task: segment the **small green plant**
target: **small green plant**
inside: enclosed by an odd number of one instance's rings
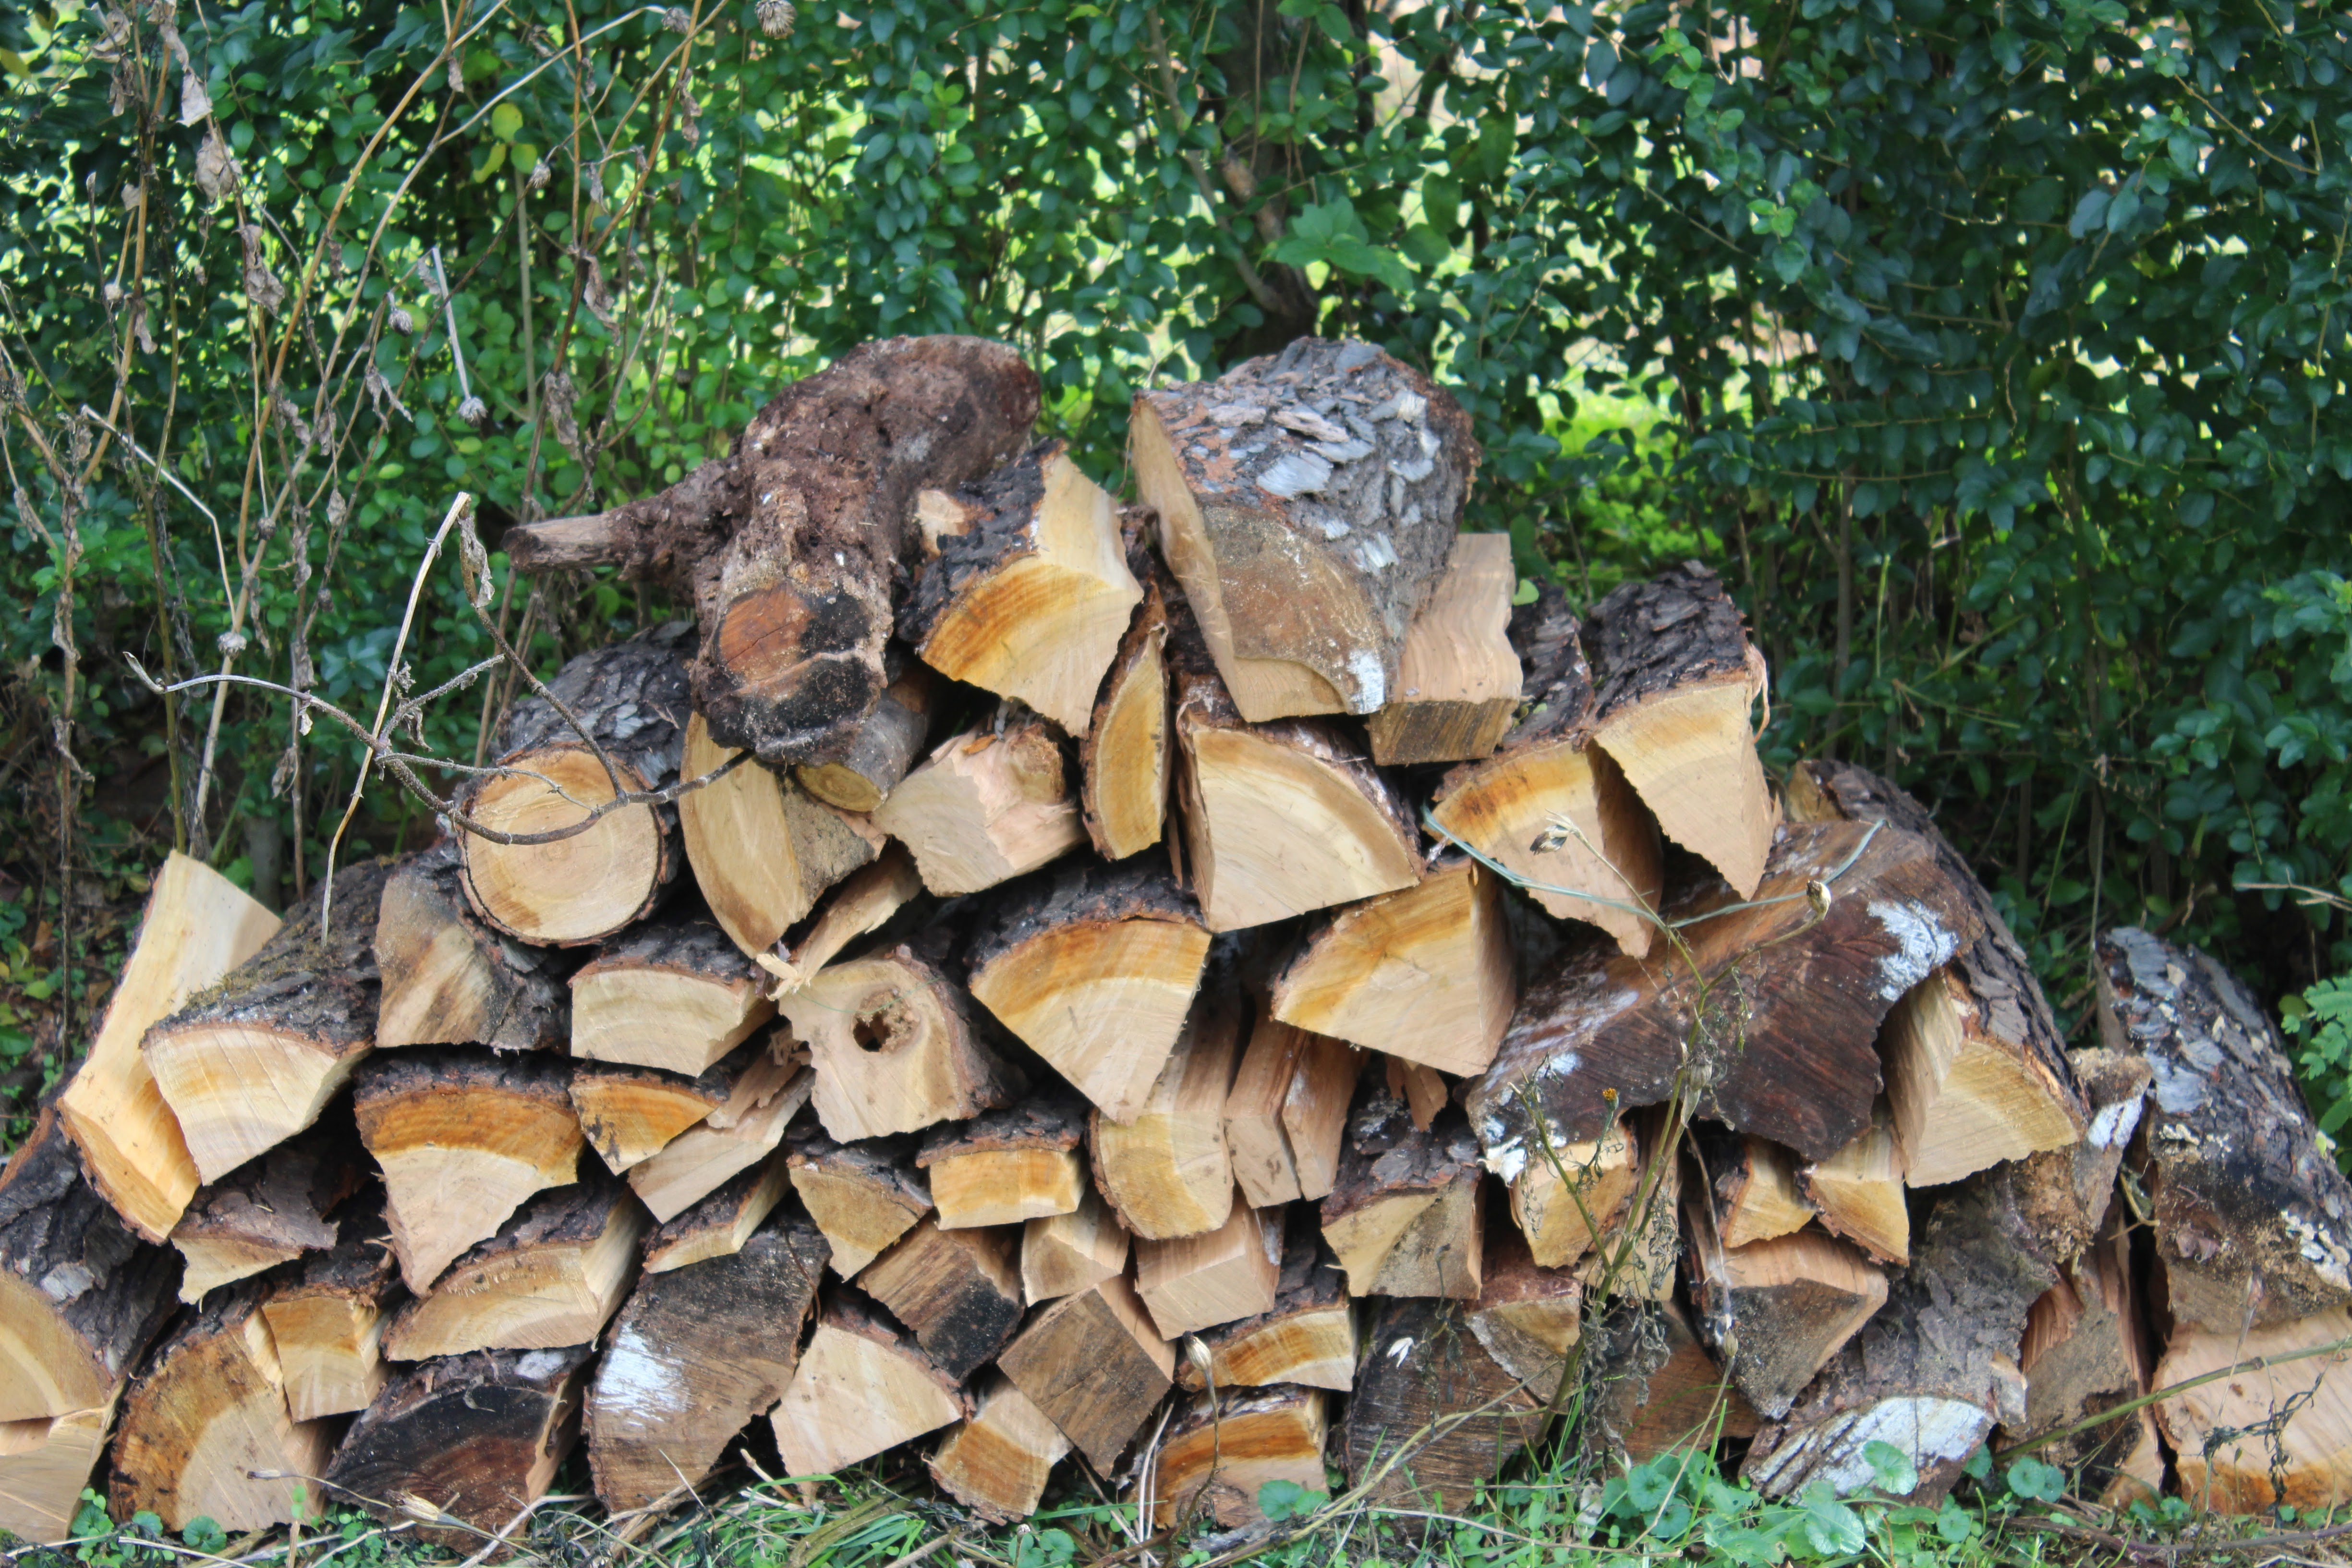
[[[2297,995],[2289,995],[2281,1001],[2282,1029],[2304,1042],[2298,1063],[2307,1091],[2318,1101],[2317,1117],[2321,1130],[2333,1136],[2352,1118],[2352,973],[2320,981]]]

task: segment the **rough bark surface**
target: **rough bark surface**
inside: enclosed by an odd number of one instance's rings
[[[1483,1252],[1482,1177],[1476,1141],[1457,1113],[1442,1116],[1426,1132],[1416,1128],[1405,1102],[1368,1087],[1352,1114],[1335,1186],[1319,1206],[1323,1235],[1347,1269],[1349,1293],[1475,1299],[1480,1289]]]
[[[1596,671],[1592,721],[1601,724],[1624,709],[1691,682],[1744,674],[1748,668],[1748,644],[1739,613],[1714,572],[1694,561],[1645,582],[1625,584],[1597,603],[1583,627],[1582,641]]]
[[[570,994],[565,983],[570,966],[562,952],[521,944],[479,920],[466,899],[457,840],[446,837],[394,868],[383,891],[374,944],[383,990],[376,1043],[381,1047],[477,1043],[502,1049],[558,1049],[569,1037]]]
[[[1547,1421],[1544,1402],[1494,1360],[1469,1327],[1459,1302],[1394,1299],[1378,1302],[1366,1332],[1361,1363],[1345,1421],[1345,1466],[1352,1486],[1371,1485],[1371,1500],[1409,1508],[1457,1510],[1468,1505],[1477,1486],[1496,1474],[1506,1461],[1539,1436]],[[1476,1409],[1486,1412],[1433,1434],[1431,1425],[1444,1418]]]
[[[194,1301],[211,1289],[311,1252],[329,1250],[337,1244],[337,1226],[328,1218],[362,1180],[345,1128],[339,1138],[321,1137],[322,1128],[247,1163],[221,1182],[198,1191],[172,1237],[188,1265],[181,1299]]]
[[[927,1169],[941,1161],[973,1154],[1030,1149],[1058,1151],[1075,1150],[1084,1140],[1088,1111],[1083,1104],[1068,1100],[1030,1100],[1002,1110],[987,1111],[967,1121],[937,1127],[926,1135],[914,1160],[918,1169]]]
[[[917,552],[914,500],[922,488],[953,487],[989,472],[1023,448],[1037,415],[1041,383],[1011,348],[973,337],[938,336],[871,342],[842,356],[826,370],[787,387],[750,421],[727,458],[705,464],[668,490],[592,520],[565,520],[509,529],[507,548],[526,571],[604,562],[691,594],[701,626],[701,649],[694,666],[694,700],[719,744],[750,750],[769,763],[823,762],[841,753],[884,689],[883,650]]]
[[[2144,1054],[2156,1075],[2147,1132],[2149,1195],[2174,1323],[2220,1332],[2272,1327],[2352,1301],[2352,1192],[2304,1102],[2280,1037],[2263,1009],[2234,978],[2201,951],[2178,947],[2137,928],[2120,928],[2099,938],[2100,1022],[2106,1045]]]

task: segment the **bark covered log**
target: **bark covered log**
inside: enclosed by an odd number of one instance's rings
[[[382,1047],[442,1044],[481,1044],[502,1049],[559,1049],[569,1037],[571,998],[565,981],[571,965],[562,952],[529,946],[489,926],[476,914],[465,896],[460,847],[455,839],[445,839],[395,868],[383,892],[373,944],[383,984],[376,1042]]]
[[[697,882],[715,919],[745,954],[766,952],[805,917],[826,889],[875,858],[882,845],[881,835],[864,820],[812,797],[803,784],[763,763],[746,760],[724,776],[679,798],[677,805],[681,839]],[[690,779],[712,774],[740,753],[710,741],[706,721],[698,714],[688,721],[681,768]],[[902,775],[912,749],[889,781]]]
[[[180,1293],[183,1301],[195,1302],[211,1289],[338,1244],[337,1227],[329,1218],[362,1180],[346,1126],[331,1134],[323,1127],[250,1162],[220,1183],[200,1190],[171,1237],[185,1265]]]

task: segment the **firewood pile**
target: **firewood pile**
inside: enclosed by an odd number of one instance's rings
[[[1753,740],[1764,664],[1715,575],[1690,563],[1582,606],[1518,586],[1505,538],[1456,531],[1480,456],[1463,409],[1430,379],[1366,344],[1307,340],[1219,379],[1138,396],[1126,507],[1034,429],[1039,381],[999,344],[943,337],[870,344],[777,397],[722,458],[617,511],[519,526],[504,547],[533,573],[614,562],[696,613],[576,659],[518,703],[434,847],[344,869],[282,922],[199,863],[168,859],[89,1057],[0,1176],[0,1529],[55,1541],[100,1468],[114,1510],[247,1531],[348,1502],[469,1552],[526,1514],[575,1449],[607,1509],[645,1518],[688,1499],[747,1433],[754,1463],[813,1477],[916,1444],[942,1492],[990,1521],[1021,1518],[1081,1465],[1153,1523],[1254,1521],[1268,1481],[1321,1491],[1335,1468],[1381,1503],[1461,1502],[1575,1401],[1587,1445],[1636,1456],[1716,1443],[1769,1495],[1871,1484],[1874,1443],[1906,1452],[1933,1499],[1978,1447],[2043,1438],[2089,1496],[2179,1492],[2230,1510],[2352,1499],[2352,1374],[2309,1349],[2352,1337],[2348,1194],[2263,1014],[2210,960],[2134,930],[2101,941],[2098,1045],[2071,1051],[1996,906],[1916,803],[1863,769],[1822,762],[1769,780]],[[2084,1425],[2151,1390],[2263,1354],[2274,1364]]]

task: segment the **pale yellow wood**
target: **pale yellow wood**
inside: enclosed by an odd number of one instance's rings
[[[240,1320],[197,1343],[182,1345],[134,1385],[125,1404],[116,1454],[115,1505],[156,1512],[168,1531],[183,1531],[197,1518],[209,1518],[226,1531],[254,1531],[323,1512],[316,1484],[333,1446],[328,1423],[293,1421],[283,1392],[283,1374],[272,1337],[259,1311],[247,1310]]]
[[[942,1230],[1008,1225],[1076,1212],[1088,1185],[1083,1155],[1077,1149],[1062,1150],[1032,1147],[977,1152],[934,1161],[928,1168],[929,1185]]]
[[[1755,748],[1749,716],[1765,686],[1760,656],[1754,656],[1748,669],[1712,680],[1690,683],[1629,706],[1595,728],[1592,740],[1617,763],[1665,835],[1712,862],[1742,898],[1752,897],[1761,879],[1780,813]]]
[[[479,908],[491,921],[536,942],[554,944],[594,941],[637,916],[660,878],[664,855],[661,828],[651,805],[623,806],[572,837],[541,845],[509,846],[469,835],[463,841],[467,881]],[[585,750],[563,746],[530,752],[507,763],[522,773],[491,779],[477,795],[469,814],[485,827],[512,835],[536,834],[575,826],[593,810],[616,797],[604,766]],[[642,792],[646,784],[625,763],[614,762],[625,789]]]
[[[299,1422],[363,1410],[390,1378],[381,1342],[389,1320],[383,1302],[344,1293],[298,1289],[275,1295],[261,1308],[278,1352],[289,1415]]]
[[[1858,1245],[1878,1261],[1901,1265],[1909,1262],[1909,1221],[1903,1170],[1887,1101],[1883,1095],[1874,1108],[1872,1123],[1834,1155],[1806,1169],[1801,1179],[1805,1194],[1819,1211],[1824,1228]]]
[[[89,1483],[111,1426],[115,1405],[109,1405],[60,1415],[0,1423],[0,1531],[34,1544],[56,1544],[70,1540],[82,1489]]]
[[[1196,1508],[1226,1528],[1240,1528],[1265,1520],[1260,1499],[1268,1483],[1286,1480],[1307,1491],[1326,1492],[1324,1454],[1328,1427],[1327,1395],[1320,1388],[1287,1387],[1196,1398],[1192,1413],[1160,1448],[1154,1473],[1153,1521],[1156,1527],[1171,1523]]]
[[[1234,1172],[1245,1200],[1253,1206],[1269,1207],[1302,1197],[1297,1165],[1281,1114],[1310,1036],[1305,1031],[1260,1012],[1224,1106],[1224,1131]]]
[[[1161,1337],[1168,1339],[1272,1310],[1280,1268],[1281,1209],[1259,1212],[1237,1197],[1224,1224],[1213,1232],[1171,1240],[1143,1240],[1137,1243],[1136,1289]]]
[[[1128,1233],[1089,1184],[1076,1208],[1069,1213],[1029,1221],[1024,1226],[1021,1263],[1024,1302],[1030,1305],[1077,1292],[1124,1272],[1131,1243]]]
[[[1508,534],[1475,532],[1457,538],[1446,570],[1409,631],[1401,651],[1394,696],[1366,721],[1376,762],[1385,765],[1454,761],[1486,757],[1502,738],[1521,699],[1522,665],[1507,634],[1517,582]]]
[[[952,1496],[992,1521],[1002,1523],[1034,1513],[1054,1465],[1069,1452],[1071,1445],[1051,1420],[1002,1373],[991,1373],[978,1398],[975,1415],[950,1431],[929,1463],[932,1477]]]
[[[908,1132],[1013,1102],[1023,1081],[982,1043],[968,1014],[968,994],[902,949],[825,967],[801,987],[782,994],[779,1004],[795,1036],[806,1044],[816,1068],[814,1108],[829,1137],[846,1142]]]
[[[2255,1513],[2285,1502],[2300,1510],[2329,1509],[2352,1501],[2352,1352],[2312,1356],[2219,1380],[2168,1397],[2157,1404],[2158,1422],[2175,1450],[2180,1493],[2193,1507],[2228,1513]],[[2243,1362],[2304,1352],[2352,1337],[2352,1311],[2339,1305],[2297,1321],[2240,1332],[2178,1331],[2155,1372],[2155,1385],[2162,1389]]]
[[[694,1078],[719,1060],[775,1015],[757,979],[758,971],[722,983],[709,976],[632,965],[584,969],[572,982],[572,1051],[575,1057],[661,1068]]]
[[[780,1453],[788,1475],[822,1478],[958,1420],[963,1411],[931,1371],[915,1362],[912,1352],[821,1321],[802,1356],[793,1382],[771,1416]]]
[[[769,1156],[781,1143],[786,1125],[814,1092],[814,1075],[803,1067],[770,1053],[741,1074],[727,1104],[674,1140],[656,1155],[628,1171],[627,1182],[658,1222],[667,1223],[739,1173]]]
[[[1536,1264],[1547,1268],[1571,1266],[1594,1246],[1597,1237],[1611,1234],[1633,1196],[1639,1178],[1637,1144],[1629,1130],[1620,1122],[1596,1140],[1531,1152],[1510,1184],[1512,1215],[1528,1241]]]
[[[1227,998],[1205,996],[1196,1004],[1185,1029],[1135,1117],[1122,1125],[1098,1110],[1092,1120],[1091,1150],[1097,1184],[1131,1234],[1141,1239],[1170,1239],[1214,1230],[1227,1222],[1235,1191],[1222,1116],[1237,1059],[1237,1017]]]
[[[1422,868],[1385,811],[1342,773],[1314,754],[1251,730],[1179,724],[1182,742],[1187,859],[1208,927],[1214,931],[1243,929],[1412,886]]]
[[[1055,927],[995,956],[971,975],[971,994],[1068,1081],[1116,1121],[1134,1116],[1180,1035],[1211,945],[1208,930],[1187,920],[1136,919],[1073,921]]]
[[[151,1241],[162,1243],[177,1223],[201,1181],[179,1125],[139,1047],[150,1026],[179,1010],[192,995],[254,955],[278,928],[278,919],[208,866],[174,851],[154,873],[142,924],[85,1060],[58,1100],[58,1121],[76,1144],[91,1182],[129,1226]]]
[[[1816,1212],[1800,1193],[1795,1158],[1785,1150],[1765,1139],[1751,1137],[1745,1140],[1747,1180],[1735,1203],[1727,1205],[1719,1185],[1717,1191],[1719,1234],[1724,1247],[1736,1247],[1794,1232],[1811,1221]]]
[[[593,1341],[618,1309],[635,1276],[638,1244],[650,1226],[645,1207],[625,1198],[614,1205],[602,1230],[593,1238],[517,1248],[457,1265],[443,1277],[431,1294],[413,1303],[394,1321],[384,1339],[384,1352],[392,1360],[406,1362],[492,1349],[557,1349]]]
[[[875,826],[908,847],[928,889],[942,898],[982,890],[1046,863],[1087,842],[1078,805],[1068,785],[1058,746],[1034,720],[999,733],[981,730],[950,738],[896,787],[872,816]]]
[[[757,762],[747,761],[715,781],[678,797],[680,836],[698,884],[716,921],[742,952],[755,954],[772,949],[787,929],[801,922],[826,888],[873,858],[882,847],[882,835],[863,816],[842,812],[812,798],[801,787]],[[681,775],[688,780],[710,774],[740,753],[713,742],[699,711],[687,721]]]
[[[1302,1051],[1279,1115],[1287,1138],[1303,1199],[1314,1202],[1328,1195],[1335,1184],[1349,1108],[1364,1056],[1356,1047],[1325,1037],[1309,1035]]]
[[[1914,1186],[1945,1185],[1996,1163],[2075,1143],[2082,1131],[2068,1110],[2070,1094],[2024,1045],[1994,1037],[1959,977],[1948,967],[1937,969],[1906,993],[1889,1014],[1880,1032],[1888,1093],[1907,1181]]]
[[[337,1051],[316,1038],[259,1026],[207,1022],[157,1037],[143,1054],[164,1099],[173,1107],[197,1172],[205,1183],[213,1182],[311,1125],[367,1053],[367,1042]]]

